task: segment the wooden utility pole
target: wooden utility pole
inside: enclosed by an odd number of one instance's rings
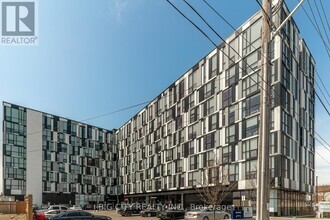
[[[269,147],[270,125],[270,106],[271,102],[270,93],[270,62],[269,64],[270,57],[269,53],[270,53],[271,30],[269,21],[271,21],[272,14],[271,9],[271,0],[263,0],[262,4],[263,10],[262,21],[261,44],[261,69],[260,92],[261,93],[260,100],[260,122],[259,131],[258,154],[258,166],[257,173],[258,171],[257,182],[257,210],[256,220],[269,220],[269,185],[270,181],[269,168]]]

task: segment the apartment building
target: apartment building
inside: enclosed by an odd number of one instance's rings
[[[236,189],[225,199],[224,204],[247,205],[242,200],[256,185],[260,104],[260,81],[261,56],[260,51],[261,12],[258,12],[239,28],[214,50],[210,52],[117,130],[107,130],[72,120],[4,102],[2,167],[4,194],[19,197],[31,192],[34,196],[35,203],[66,203],[85,204],[105,201],[105,195],[114,198],[122,194],[128,202],[179,203],[187,207],[200,202],[195,188],[202,184],[205,168],[217,161],[221,164],[224,173],[228,174],[228,181],[237,183]],[[282,37],[276,36],[271,45],[271,110],[270,163],[271,186],[269,211],[273,216],[305,214],[309,211],[311,195],[314,191],[315,161],[314,135],[315,115],[314,74],[315,62],[293,19],[290,19],[281,32]],[[273,16],[273,22],[277,25],[290,13],[285,5]]]
[[[48,203],[53,204],[76,204],[83,205],[91,203],[103,202],[107,199],[112,198],[112,202],[116,202],[117,169],[116,165],[117,155],[114,145],[115,130],[107,130],[65,118],[4,102],[3,105],[3,131],[2,184],[4,194],[10,196],[15,196],[17,200],[22,198],[25,194],[33,194],[34,203],[39,205]]]
[[[262,12],[258,12],[220,45],[203,58],[127,122],[116,133],[116,138],[119,157],[119,188],[131,202],[144,202],[180,203],[187,207],[192,203],[199,203],[198,193],[194,188],[202,184],[205,167],[213,164],[215,160],[220,161],[224,173],[228,173],[228,181],[237,183],[237,188],[229,195],[223,204],[243,205],[242,196],[247,196],[249,190],[256,187],[254,180],[256,179],[260,105],[260,78],[261,58],[260,50],[261,22]],[[282,37],[276,36],[271,45],[271,88],[272,86],[270,153],[270,215],[295,215],[309,212],[311,194],[314,190],[314,175],[315,170],[314,159],[314,127],[315,121],[314,76],[315,62],[299,32],[294,20],[290,19],[281,32]],[[276,26],[290,13],[285,5],[272,17]]]

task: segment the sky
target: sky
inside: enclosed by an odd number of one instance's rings
[[[102,115],[108,115],[87,121],[91,124],[109,129],[120,127],[140,110],[145,104],[123,111],[111,114],[107,114],[122,109],[152,100],[215,47],[209,41],[180,15],[164,0],[48,0],[38,2],[38,36],[39,42],[37,46],[1,46],[0,55],[1,72],[0,101],[5,101],[79,121]],[[317,64],[317,70],[325,87],[330,88],[330,60],[320,38],[301,7],[293,17]],[[236,29],[259,10],[260,6],[253,0],[208,0]],[[234,31],[218,17],[200,0],[189,0],[221,35],[226,38]],[[316,107],[316,130],[329,144],[330,117],[317,100]],[[172,0],[182,11],[199,25],[216,43],[222,43],[181,0]],[[319,177],[319,184],[330,184],[329,164],[316,153],[316,173]],[[315,150],[330,162],[330,152],[317,142]],[[329,20],[330,18],[330,1],[321,0]],[[286,0],[288,7],[292,10],[299,1],[293,0]],[[302,5],[308,10],[308,0]],[[315,10],[314,0],[311,3]]]

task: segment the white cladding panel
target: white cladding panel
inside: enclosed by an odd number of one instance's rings
[[[27,171],[26,180],[27,194],[33,194],[33,203],[38,205],[42,205],[42,192],[43,188],[42,181],[42,157],[43,159],[42,150],[42,113],[27,109],[27,134],[29,134],[26,139],[27,156],[26,165],[26,173]]]

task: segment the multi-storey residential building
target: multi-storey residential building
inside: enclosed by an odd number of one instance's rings
[[[256,179],[259,123],[260,91],[259,81],[264,80],[260,76],[261,56],[260,52],[261,20],[261,11],[250,19],[220,45],[197,63],[119,129],[116,134],[119,158],[119,183],[124,194],[130,201],[163,202],[182,203],[186,206],[198,202],[198,193],[194,188],[202,183],[202,177],[206,167],[216,160],[220,162],[230,182],[237,182],[237,189],[232,192],[224,204],[242,205],[241,197],[247,194],[249,189],[255,187],[254,179]],[[271,85],[272,89],[270,149],[270,209],[271,215],[293,215],[305,212],[310,203],[310,196],[314,189],[314,69],[315,63],[304,41],[300,38],[298,28],[291,18],[281,32],[282,37],[276,36],[271,45]],[[289,13],[285,6],[274,16],[273,21],[277,27]]]
[[[4,102],[3,123],[3,184],[4,194],[14,196],[18,199],[27,194],[33,194],[34,204],[61,203],[66,204],[70,203],[82,205],[105,201],[105,196],[110,197],[112,195],[115,203],[117,193],[115,185],[117,184],[116,149],[113,144],[114,143],[115,131],[107,130],[72,120],[27,108]]]
[[[203,58],[127,122],[117,130],[106,130],[75,121],[7,103],[4,103],[3,146],[3,185],[5,194],[18,196],[32,193],[37,202],[48,202],[85,204],[89,202],[103,201],[103,195],[123,195],[131,202],[162,202],[181,203],[185,206],[200,202],[195,187],[203,184],[204,169],[216,161],[220,163],[224,173],[228,173],[228,181],[237,183],[236,189],[229,195],[224,204],[244,205],[240,198],[245,195],[248,199],[248,194],[256,185],[260,95],[260,78],[261,59],[260,48],[261,18],[262,12],[258,12],[220,45]],[[276,36],[271,45],[271,84],[272,88],[270,150],[270,203],[269,210],[272,215],[292,215],[301,214],[307,211],[314,188],[314,126],[315,122],[314,77],[315,62],[304,41],[300,38],[299,31],[294,21],[290,19],[281,31],[281,36]],[[285,4],[272,18],[277,27],[289,12]]]

